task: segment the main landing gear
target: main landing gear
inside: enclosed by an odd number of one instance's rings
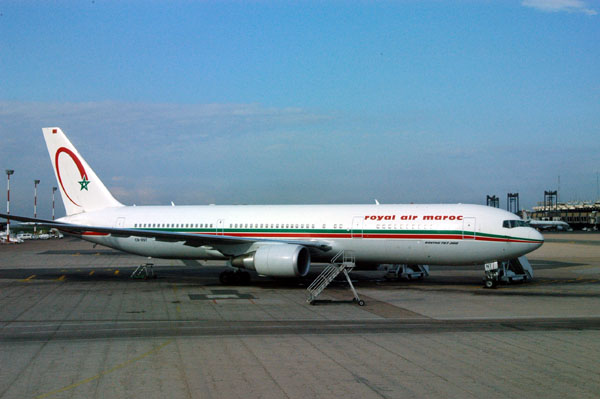
[[[251,281],[251,277],[249,272],[239,270],[235,271],[227,270],[220,273],[219,278],[220,282],[225,285],[243,285],[247,284]]]

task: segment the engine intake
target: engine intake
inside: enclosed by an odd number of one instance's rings
[[[268,244],[260,247],[254,252],[236,257],[232,261],[233,266],[256,271],[260,275],[279,277],[293,277],[306,276],[310,268],[310,253],[308,249],[300,245],[286,244]]]

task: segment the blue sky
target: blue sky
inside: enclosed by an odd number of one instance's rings
[[[203,1],[5,1],[0,4],[0,168],[17,170],[11,181],[11,214],[32,214],[34,179],[41,179],[38,216],[49,217],[51,187],[56,185],[41,132],[42,126],[60,126],[118,199],[127,204],[356,203],[448,202],[484,203],[487,194],[497,194],[505,208],[506,192],[520,192],[522,206],[530,207],[543,199],[543,190],[556,189],[560,174],[561,200],[595,200],[597,193],[596,178],[600,160],[600,1],[557,0],[489,1]]]

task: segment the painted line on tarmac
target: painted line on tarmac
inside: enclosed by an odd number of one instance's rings
[[[36,277],[35,273],[34,275],[32,275],[24,279],[20,280],[22,282],[29,282],[34,278]]]
[[[100,378],[121,369],[134,363],[159,351],[174,341],[174,339],[172,339],[136,357],[124,362],[117,365],[96,375],[80,381],[47,393],[41,394],[35,397],[37,399],[41,399],[46,398],[59,393],[65,392]]]

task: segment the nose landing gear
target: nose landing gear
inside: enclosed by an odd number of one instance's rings
[[[517,282],[527,282],[532,280],[533,276],[533,270],[529,262],[525,256],[523,256],[518,258],[510,259],[506,261],[486,263],[485,266],[485,271],[484,284],[485,288],[496,288],[500,282],[511,284]]]

